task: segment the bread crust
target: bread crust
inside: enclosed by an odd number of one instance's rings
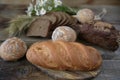
[[[75,42],[56,41],[53,41],[49,40],[51,41],[38,42],[33,44],[29,49],[26,55],[26,56],[28,60],[29,61],[34,65],[40,66],[46,68],[60,70],[74,70],[89,71],[98,69],[101,66],[102,62],[102,58],[100,54],[95,48],[88,46],[86,46],[82,44]]]

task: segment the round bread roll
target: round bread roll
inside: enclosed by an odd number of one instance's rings
[[[94,18],[95,16],[93,11],[89,9],[82,9],[78,11],[76,17],[81,23],[90,23],[94,22]]]
[[[27,48],[26,44],[25,43],[25,42],[18,38],[14,37],[12,38],[10,38],[3,42],[0,47],[0,56],[3,60],[8,61],[14,61],[19,59],[25,55]]]
[[[58,41],[45,41],[43,42],[37,42],[32,45],[28,50],[26,56],[28,61],[32,63],[33,65],[38,66],[39,66],[50,69],[63,70],[74,70],[89,71],[98,69],[101,66],[102,62],[102,58],[100,54],[95,48],[88,46],[86,46],[82,44],[75,42]]]
[[[62,26],[58,27],[53,31],[52,38],[53,41],[57,40],[70,41],[75,41],[77,37],[76,32],[71,28],[67,26]]]

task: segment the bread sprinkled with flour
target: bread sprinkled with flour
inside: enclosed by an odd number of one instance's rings
[[[53,41],[58,40],[71,41],[75,41],[77,37],[76,32],[71,28],[67,26],[60,26],[58,27],[53,31],[52,38]]]
[[[0,56],[3,60],[8,61],[14,61],[19,59],[25,55],[27,48],[26,44],[25,43],[25,42],[18,38],[14,37],[12,38],[10,38],[3,42],[0,47]]]

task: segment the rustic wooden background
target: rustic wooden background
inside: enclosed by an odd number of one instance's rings
[[[1,59],[0,60],[0,80],[55,80],[42,72],[37,68],[28,62],[25,57],[20,60],[16,62],[6,62]],[[88,8],[92,9],[95,13],[97,13],[101,12],[102,8],[106,8],[108,12],[108,13],[104,18],[104,20],[111,23],[119,30],[120,30],[120,8],[119,3],[120,5],[120,0],[64,0],[64,4],[66,4],[73,7],[77,7]],[[120,48],[114,52],[102,49],[103,48],[96,47],[101,53],[102,56],[104,60],[102,65],[101,72],[96,78],[92,79],[93,80],[120,80]],[[29,2],[29,0],[0,0],[0,29],[1,29],[8,26],[9,23],[8,22],[9,20],[18,15],[26,14],[25,13],[25,12],[27,5]],[[5,36],[3,37],[1,33],[0,35],[0,39],[1,41],[5,40],[6,37]],[[26,40],[25,37],[24,40]],[[67,2],[69,1],[70,3]],[[82,3],[82,7],[81,5]],[[14,4],[16,5],[13,5]]]
[[[77,7],[75,6],[79,7],[81,5],[120,5],[120,0],[62,0],[64,4],[71,6]],[[0,0],[0,4],[27,4],[32,0]]]

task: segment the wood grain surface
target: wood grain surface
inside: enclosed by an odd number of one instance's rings
[[[55,79],[42,72],[42,71],[28,62],[25,57],[15,62],[6,62],[1,59],[0,60],[0,80],[55,80]],[[92,45],[87,43],[84,44],[89,45],[90,45],[94,47],[100,51],[103,58],[103,63],[102,65],[100,74],[96,77],[90,80],[120,80],[120,48],[114,52],[103,49],[97,46]],[[9,20],[10,20],[14,17],[18,15],[25,14],[26,6],[24,5],[21,6],[17,5],[0,5],[0,32],[1,32],[3,28],[7,27],[9,24]],[[106,16],[103,19],[103,20],[111,23],[119,30],[120,30],[120,6],[81,6],[81,8],[90,8],[97,13],[101,12],[102,8],[106,8],[108,12]],[[22,36],[21,38],[30,44],[39,40],[40,40],[42,41],[47,39],[43,38],[35,38],[35,39]],[[0,43],[6,39],[7,37],[8,36],[4,36],[3,37],[4,33],[0,33]],[[8,33],[4,34],[7,35],[7,34]]]
[[[44,68],[40,66],[35,66],[37,67],[43,72],[46,74],[47,74],[56,80],[82,80],[91,79],[95,77],[100,73],[101,69],[90,71],[86,72],[80,71],[67,71],[55,70]]]
[[[110,1],[106,0],[70,0],[72,1],[66,0],[62,0],[63,3],[70,6],[75,7],[79,7],[81,5],[86,5],[84,4],[91,5],[120,5],[120,1],[118,0],[108,0]],[[0,0],[0,3],[3,4],[20,4],[18,5],[23,4],[29,4],[30,1],[31,3],[31,0],[18,0],[20,1],[16,0]]]

